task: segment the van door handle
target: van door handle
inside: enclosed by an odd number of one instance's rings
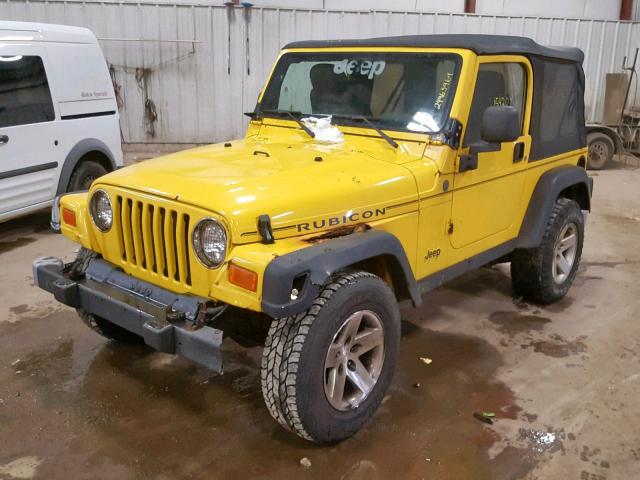
[[[0,144],[4,144],[8,143],[9,139],[10,138],[6,135],[0,135]]]

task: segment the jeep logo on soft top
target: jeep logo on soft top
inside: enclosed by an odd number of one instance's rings
[[[342,61],[334,64],[334,74],[343,74],[352,75],[356,73],[367,76],[370,80],[375,76],[382,74],[384,72],[386,65],[386,61],[356,60],[350,60],[346,59]]]

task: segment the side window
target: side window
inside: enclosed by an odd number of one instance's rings
[[[521,130],[522,128],[524,107],[526,96],[526,73],[523,65],[516,63],[486,63],[480,65],[466,131],[463,146],[467,146],[481,140],[481,123],[484,110],[490,106],[507,105],[515,107],[519,112]]]
[[[542,111],[540,116],[546,120],[540,124],[540,141],[545,142],[554,142],[561,138],[575,138],[578,134],[579,129],[584,123],[578,115],[579,91],[575,86],[579,83],[575,66],[568,64],[557,64],[552,68],[545,68],[543,79],[543,93],[549,101],[542,102]]]
[[[0,56],[0,128],[4,127],[36,123],[45,122],[54,120],[54,111],[47,79],[42,60],[39,56]]]

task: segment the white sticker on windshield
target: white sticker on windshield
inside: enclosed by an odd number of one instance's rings
[[[344,60],[334,64],[334,68],[333,70],[335,74],[343,74],[352,75],[358,73],[358,74],[368,76],[369,80],[376,76],[382,74],[384,71],[386,66],[386,62],[381,60],[377,61],[364,60],[364,61],[344,59]]]
[[[450,87],[453,80],[453,73],[446,73],[446,74],[435,100],[434,105],[436,109],[440,110],[444,104],[446,99],[449,92]]]

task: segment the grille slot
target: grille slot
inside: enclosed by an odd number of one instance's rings
[[[172,209],[168,209],[143,201],[118,194],[114,216],[118,224],[116,229],[123,262],[139,269],[155,273],[167,280],[171,280],[191,287],[191,268],[189,250],[189,233],[190,219],[189,215]]]

